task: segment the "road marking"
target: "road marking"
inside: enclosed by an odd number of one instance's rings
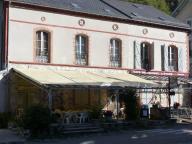
[[[149,130],[137,131],[135,132],[143,133],[147,132],[148,133],[152,133],[153,132],[157,133],[167,130],[165,131],[175,130],[173,129],[152,129],[154,130]]]
[[[151,133],[166,134],[174,134],[179,135],[180,134],[184,134],[189,133],[187,134],[192,134],[192,130],[184,129],[152,129],[154,130],[149,130],[137,131],[135,132],[142,133]]]

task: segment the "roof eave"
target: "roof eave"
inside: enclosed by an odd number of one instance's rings
[[[67,12],[75,13],[81,15],[86,15],[92,17],[97,16],[95,17],[106,18],[111,19],[123,22],[136,23],[134,22],[138,23],[142,24],[141,23],[149,25],[154,25],[154,27],[156,27],[160,26],[165,28],[174,29],[178,29],[184,31],[191,32],[191,29],[187,27],[177,26],[172,25],[168,24],[163,24],[155,22],[151,22],[143,20],[129,19],[130,18],[125,19],[116,17],[108,16],[101,15],[82,12],[76,11],[66,10],[53,7],[39,5],[33,4],[29,4],[29,3],[27,4],[23,2],[17,2],[9,0],[4,0],[8,2],[10,2],[12,5],[17,4],[15,5],[20,4],[24,6],[33,6],[39,8],[43,8],[51,10],[56,10],[60,11]]]

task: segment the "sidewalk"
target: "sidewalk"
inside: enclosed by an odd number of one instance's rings
[[[0,144],[24,144],[25,143],[25,139],[24,139],[21,137],[17,135],[13,132],[9,130],[5,129],[0,129]]]

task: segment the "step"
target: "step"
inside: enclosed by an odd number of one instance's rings
[[[91,129],[87,130],[80,130],[68,131],[64,131],[63,134],[72,134],[85,133],[97,133],[105,131],[101,128],[97,128],[99,129],[95,129],[89,130]]]
[[[100,125],[90,124],[64,124],[62,125],[61,126],[61,127],[68,128],[73,128],[78,127],[76,128],[83,127],[98,127]]]
[[[66,130],[70,131],[71,129],[71,131],[74,130],[84,130],[97,129],[101,127],[77,127],[65,128],[64,126],[63,130],[64,130],[68,131]]]

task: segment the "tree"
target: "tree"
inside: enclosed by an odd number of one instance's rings
[[[170,14],[170,9],[166,1],[167,0],[126,0],[130,2],[142,4],[154,6],[155,8],[160,9],[160,10],[166,12],[164,13]]]
[[[181,1],[182,0],[166,0],[167,4],[168,4],[171,11],[172,12],[173,12]]]
[[[138,96],[137,98],[136,89],[130,88],[127,89],[121,92],[120,97],[120,101],[123,102],[124,102],[125,108],[124,112],[125,114],[125,119],[128,120],[135,120],[139,119],[140,107],[140,100]]]

